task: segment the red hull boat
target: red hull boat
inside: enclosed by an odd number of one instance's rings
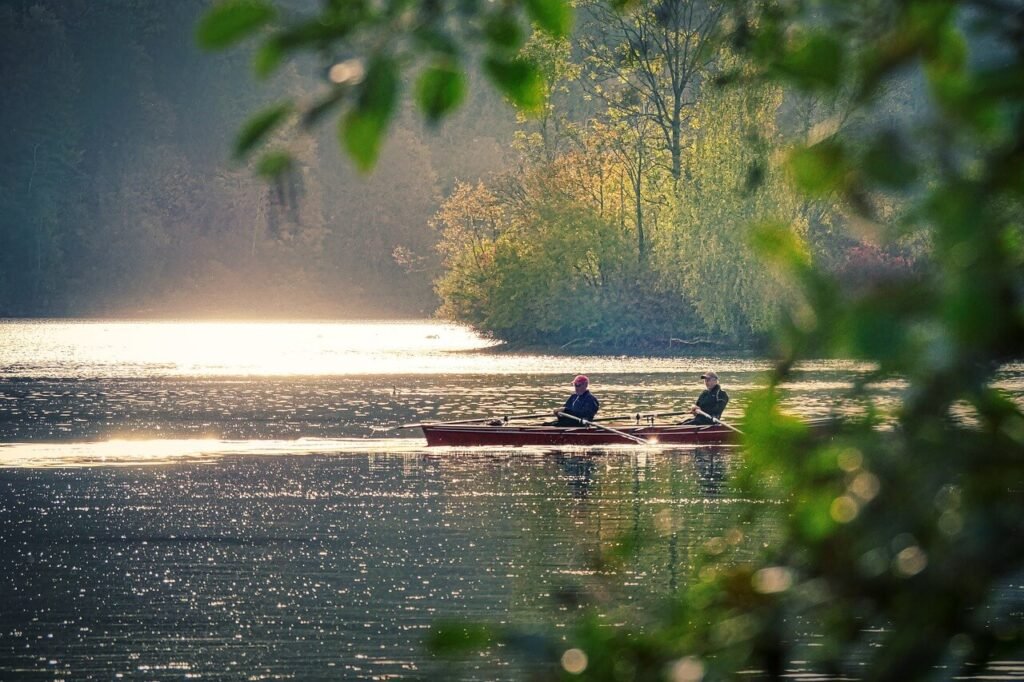
[[[597,427],[509,426],[442,424],[423,424],[421,427],[429,446],[469,447],[476,446],[568,446],[637,445],[636,441]],[[622,427],[615,430],[647,441],[651,444],[691,444],[698,445],[738,443],[738,433],[722,425],[648,425]]]

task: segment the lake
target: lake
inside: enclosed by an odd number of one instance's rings
[[[427,449],[418,430],[381,430],[417,420],[543,412],[565,401],[573,374],[586,372],[606,414],[678,409],[693,403],[702,370],[715,368],[733,399],[725,416],[738,417],[769,363],[744,353],[652,358],[502,353],[464,327],[433,322],[259,323],[0,321],[0,679],[514,679],[530,665],[493,653],[453,666],[432,659],[420,644],[429,626],[444,617],[516,624],[566,624],[573,616],[556,597],[609,582],[594,567],[594,557],[634,533],[655,537],[612,581],[623,603],[637,605],[686,586],[696,551],[725,537],[738,558],[751,556],[775,539],[771,523],[737,528],[734,521],[754,504],[731,489],[730,476],[741,456],[737,448],[610,447],[599,451],[564,449]],[[867,369],[852,362],[806,363],[786,387],[786,405],[809,418],[845,411],[837,395]],[[1002,368],[996,383],[1017,400],[1024,396],[1024,367]],[[993,679],[1020,679],[1024,665],[1003,661],[989,671]],[[895,405],[903,386],[896,381],[875,387],[883,404]],[[808,679],[800,664],[791,665],[791,677]]]

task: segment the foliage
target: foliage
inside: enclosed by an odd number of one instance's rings
[[[342,145],[359,168],[367,172],[376,164],[385,134],[399,110],[399,96],[408,71],[416,72],[415,102],[429,121],[437,123],[462,104],[468,76],[466,64],[481,51],[480,66],[493,85],[515,104],[528,111],[544,106],[544,76],[535,62],[518,53],[534,25],[554,38],[568,35],[573,14],[567,0],[526,0],[522,3],[491,4],[480,0],[410,3],[405,0],[391,0],[381,3],[328,1],[317,14],[302,16],[295,12],[277,12],[269,0],[221,0],[208,11],[196,30],[199,43],[209,49],[221,49],[260,32],[263,37],[254,65],[258,74],[265,77],[277,70],[287,56],[304,51],[318,52],[324,60],[329,87],[312,101],[295,104],[306,124],[314,124],[326,115],[339,111],[338,135]],[[285,119],[258,113],[244,129],[268,132]],[[249,153],[262,140],[260,135],[243,135],[237,144],[240,153]]]
[[[753,234],[761,262],[789,273],[800,294],[788,297],[777,332],[775,370],[746,413],[746,463],[738,482],[750,496],[782,501],[773,520],[782,533],[755,562],[731,554],[724,542],[708,553],[684,590],[653,613],[611,624],[601,616],[616,607],[597,599],[566,637],[531,638],[504,626],[475,631],[469,647],[498,642],[548,661],[547,676],[568,679],[729,679],[746,670],[780,679],[797,659],[821,674],[878,680],[947,679],[979,673],[987,663],[1023,652],[1018,600],[1010,593],[1024,566],[1021,487],[1024,482],[1024,417],[1020,407],[990,385],[994,369],[1024,349],[1024,250],[1021,239],[1024,191],[1024,59],[1020,13],[999,3],[894,1],[852,6],[839,2],[733,7],[733,47],[760,67],[756,75],[733,72],[749,96],[766,81],[827,97],[848,97],[851,109],[873,114],[899,73],[918,68],[928,88],[925,111],[889,110],[885,126],[864,127],[851,136],[836,126],[794,148],[787,161],[788,176],[813,200],[804,206],[785,197],[770,155],[729,152],[743,115],[708,120],[714,129],[696,137],[695,161],[722,156],[693,170],[715,191],[737,186],[744,165],[756,171],[753,185],[769,190],[734,218],[737,223],[757,215],[775,219]],[[798,361],[822,355],[868,362],[869,373],[839,400],[862,407],[863,413],[825,438],[779,410],[779,396]],[[820,268],[804,238],[809,205],[835,201],[843,206],[854,234],[829,268]],[[905,402],[892,414],[881,414],[871,398],[874,382],[906,381]],[[915,264],[895,248],[908,234],[926,233],[927,258]],[[725,211],[694,182],[691,211]],[[459,650],[457,631],[441,626],[446,651]],[[763,117],[756,137],[778,145],[766,131]],[[736,253],[741,242],[733,237],[722,253]],[[807,647],[806,632],[816,633],[815,648]]]
[[[438,281],[438,291],[443,303],[440,313],[471,324],[499,338],[518,343],[590,344],[593,348],[643,343],[660,338],[663,343],[696,325],[689,302],[679,292],[667,289],[663,281],[638,256],[635,226],[629,219],[633,211],[623,200],[624,173],[616,154],[607,148],[605,130],[583,135],[576,149],[527,166],[493,185],[460,186],[444,203],[433,223],[443,234],[439,246],[444,258],[445,271]]]
[[[628,121],[637,128],[649,122],[656,137],[655,145],[666,153],[668,170],[677,182],[682,176],[686,129],[689,116],[707,75],[714,70],[719,26],[725,7],[718,1],[665,0],[657,2],[635,2],[628,12],[620,12],[612,5],[599,0],[581,4],[587,20],[579,41],[588,73],[584,82],[595,96],[603,100],[614,118]]]
[[[826,3],[814,12],[796,3],[755,12],[737,2],[734,14],[736,44],[762,65],[761,77],[802,89],[825,91],[852,85],[857,106],[868,107],[880,97],[880,85],[900,69],[920,68],[931,90],[928,117],[891,120],[889,128],[857,140],[833,135],[794,150],[790,161],[795,181],[809,194],[835,196],[847,206],[851,219],[892,243],[914,226],[930,232],[930,264],[910,277],[883,276],[850,288],[817,266],[785,222],[758,234],[761,258],[787,270],[803,290],[778,329],[776,370],[746,413],[746,465],[739,478],[748,494],[783,502],[775,520],[783,533],[755,563],[712,552],[684,591],[648,623],[599,624],[594,613],[561,642],[550,641],[553,676],[568,679],[728,679],[750,669],[780,679],[797,658],[823,674],[876,680],[949,679],[977,673],[992,659],[1021,656],[1020,603],[1008,591],[1024,568],[1024,503],[1024,417],[1019,406],[989,384],[998,364],[1019,358],[1024,341],[1021,229],[1024,167],[1024,60],[1021,17],[1013,8],[996,3],[892,1],[848,11],[846,3]],[[799,360],[821,354],[865,361],[874,369],[841,399],[864,407],[864,414],[825,439],[779,411],[780,390]],[[873,382],[906,380],[905,401],[893,415],[881,415],[872,402]],[[886,224],[876,210],[878,194],[897,191],[911,204],[903,219]],[[490,636],[513,644],[516,639],[499,629]],[[815,648],[805,647],[806,632],[816,633]]]
[[[769,218],[785,223],[797,241],[807,242],[807,228],[802,213],[805,204],[789,187],[779,162],[771,151],[785,144],[775,123],[783,94],[778,86],[752,85],[742,88],[708,89],[693,112],[683,171],[687,181],[678,188],[675,227],[671,235],[672,247],[661,252],[668,261],[664,271],[676,274],[708,329],[735,338],[749,338],[767,334],[774,326],[779,309],[792,298],[792,288],[777,269],[763,267],[750,237],[751,226]],[[719,63],[727,67],[738,62],[733,55],[723,54]]]

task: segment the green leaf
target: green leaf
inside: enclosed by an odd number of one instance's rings
[[[488,18],[484,27],[484,33],[489,43],[496,48],[518,49],[523,43],[523,32],[519,24],[513,16],[506,13],[499,13]]]
[[[568,3],[563,0],[526,0],[526,9],[532,20],[544,31],[555,37],[564,37],[570,32],[572,21],[572,11]]]
[[[756,226],[751,233],[751,243],[755,250],[767,260],[777,263],[790,270],[799,271],[807,269],[811,263],[806,244],[800,239],[790,227],[782,223],[769,222]]]
[[[492,83],[502,91],[514,104],[527,111],[535,111],[543,107],[545,96],[543,79],[536,65],[532,62],[521,58],[517,58],[509,60],[492,56],[485,58],[484,67],[486,72]]]
[[[234,151],[235,158],[243,157],[264,139],[278,126],[282,123],[291,112],[293,107],[290,101],[269,107],[251,117],[245,124],[235,140]]]
[[[254,56],[253,66],[254,70],[258,77],[265,78],[271,75],[280,65],[284,56],[284,51],[277,40],[271,39],[262,44]]]
[[[284,152],[277,151],[268,153],[261,157],[256,167],[257,174],[267,178],[273,179],[278,177],[289,170],[292,166],[293,160],[291,156]]]
[[[247,37],[274,18],[275,12],[274,6],[265,0],[225,0],[216,5],[206,13],[200,21],[197,30],[197,40],[202,47],[209,49],[220,49],[231,45]]]
[[[343,145],[360,170],[365,172],[372,169],[378,157],[383,137],[393,114],[398,93],[398,78],[395,64],[390,58],[377,57],[370,63],[365,79],[360,85],[360,90],[356,103],[341,122],[340,134]]]
[[[788,164],[794,180],[800,189],[812,195],[820,196],[841,188],[845,181],[848,171],[844,148],[838,142],[827,140],[814,145],[797,149],[790,156]]]
[[[350,88],[345,86],[335,86],[328,94],[320,99],[305,112],[302,118],[302,125],[308,129],[318,123],[328,114],[341,104],[349,92],[351,92]]]
[[[442,63],[431,66],[421,74],[417,84],[416,95],[419,106],[425,113],[430,122],[436,122],[456,108],[463,101],[466,89],[465,76],[461,71],[449,63]]]
[[[863,159],[863,168],[868,176],[884,186],[896,189],[903,189],[909,186],[917,179],[918,171],[917,167],[908,157],[906,149],[901,139],[891,133],[886,133],[879,136],[868,150]]]
[[[835,38],[820,34],[813,34],[799,41],[776,63],[775,69],[799,87],[810,90],[817,89],[834,89],[839,85],[842,75],[844,56],[843,48]]]
[[[423,47],[425,51],[448,56],[454,58],[458,56],[459,52],[459,47],[455,40],[448,34],[434,27],[428,26],[417,26],[413,32],[413,36],[419,45]]]

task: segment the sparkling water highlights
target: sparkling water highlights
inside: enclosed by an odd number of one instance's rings
[[[569,622],[574,613],[557,596],[614,586],[622,604],[633,605],[687,587],[698,554],[711,551],[742,561],[776,540],[772,501],[746,499],[730,481],[741,454],[736,448],[432,449],[416,428],[394,428],[419,421],[546,412],[564,401],[575,373],[588,373],[605,415],[684,409],[703,387],[698,374],[714,367],[732,396],[726,418],[740,417],[769,363],[744,353],[662,358],[501,353],[466,328],[434,322],[254,323],[0,321],[0,679],[280,680],[521,679],[528,670],[492,651],[454,670],[435,660],[422,646],[424,634],[441,617],[502,623]],[[843,361],[803,365],[783,391],[785,408],[810,418],[857,409],[841,396],[868,368]],[[592,558],[639,531],[658,536],[612,578]],[[1002,367],[995,383],[1016,401],[1024,397],[1024,365]],[[895,380],[871,387],[883,408],[899,405],[903,383]],[[1024,665],[1002,660],[983,673],[984,679],[1020,679]],[[588,667],[586,653],[566,646],[560,668],[568,674]],[[700,661],[683,659],[670,672],[681,680],[703,675]],[[757,583],[765,593],[782,588],[790,577],[767,571]],[[800,659],[786,673],[791,679],[821,679]],[[870,479],[850,490],[858,501],[878,492]],[[1010,584],[1001,603],[1019,603],[1024,585]],[[910,553],[903,558],[908,573],[928,558]]]

